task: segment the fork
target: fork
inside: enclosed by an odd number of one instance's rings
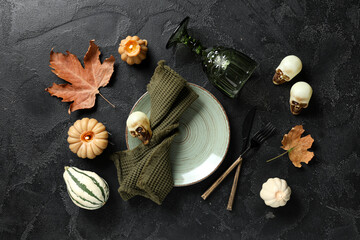
[[[243,156],[251,149],[259,147],[275,130],[275,128],[271,123],[267,123],[264,128],[259,131],[252,137],[250,141],[250,145],[248,147],[228,169],[216,180],[210,188],[206,190],[206,192],[201,196],[205,201],[207,198],[215,189],[228,175],[238,164],[242,162],[243,158],[241,157]]]

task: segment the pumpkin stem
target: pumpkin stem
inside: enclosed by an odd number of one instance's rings
[[[283,194],[283,192],[281,191],[277,191],[275,194],[276,199],[280,200],[283,199],[284,199]]]
[[[66,172],[68,170],[69,166],[66,166],[64,168]]]
[[[99,92],[99,95],[108,103],[114,108],[115,108],[115,105],[113,104],[108,100]]]

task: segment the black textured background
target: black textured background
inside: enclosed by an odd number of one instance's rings
[[[130,1],[0,0],[0,7],[0,115],[0,239],[359,239],[360,223],[360,163],[359,96],[360,92],[359,1],[269,1],[265,0],[253,1],[220,0],[198,1]],[[231,144],[225,161],[211,177],[193,186],[173,189],[161,207],[144,198],[136,198],[124,203],[117,192],[118,185],[114,165],[107,159],[110,152],[126,148],[124,135],[126,116],[135,102],[146,90],[146,86],[157,63],[163,59],[189,81],[200,85],[212,92],[222,103],[229,117],[231,129]],[[98,96],[94,109],[82,110],[67,115],[69,105],[43,91],[54,82],[63,83],[49,70],[49,53],[52,48],[58,52],[71,51],[82,60],[91,39],[95,39],[102,52],[102,59],[112,55],[116,57],[115,72],[108,86],[101,89],[101,93],[117,106],[115,110]],[[253,57],[260,65],[237,99],[233,100],[224,96],[208,82],[199,62],[185,46],[166,51],[165,44],[173,29],[186,15],[190,16],[190,32],[206,46],[219,45],[233,47]],[[205,202],[199,197],[237,156],[241,147],[241,131],[244,115],[253,105],[258,107],[254,129],[258,129],[269,120],[278,128],[278,134],[267,142],[244,163],[233,212],[227,212],[226,207],[233,175]],[[110,184],[110,197],[108,203],[101,209],[94,211],[81,210],[73,204],[67,194],[62,176],[65,164],[96,172]],[[92,117],[105,124],[111,135],[111,143],[103,155],[93,160],[80,159],[70,152],[66,141],[68,129],[78,118]],[[270,163],[264,161],[280,153],[280,142],[284,133],[296,124],[303,124],[306,131],[316,139],[314,145],[315,159],[301,169],[296,169],[286,157]],[[291,199],[285,207],[274,209],[266,206],[258,195],[262,184],[270,177],[276,176],[287,180],[293,191]],[[117,50],[119,42],[128,35],[137,35],[149,41],[149,56],[140,66],[129,66],[120,60]],[[288,103],[290,87],[300,79],[312,85],[314,92],[308,109],[296,117],[290,113]],[[271,81],[275,69],[284,56],[294,54],[302,58],[303,70],[293,81],[277,87]]]

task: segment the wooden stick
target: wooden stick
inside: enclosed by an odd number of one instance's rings
[[[242,160],[241,155],[224,173],[220,176],[218,180],[214,182],[214,184],[201,196],[205,201],[207,198],[215,189],[227,176]]]
[[[227,206],[227,210],[232,211],[232,208],[236,192],[237,188],[238,181],[241,167],[242,166],[242,162],[240,162],[237,168],[235,175],[234,180],[231,191],[229,198],[228,204]]]

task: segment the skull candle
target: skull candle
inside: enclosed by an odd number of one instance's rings
[[[302,63],[300,59],[297,56],[293,55],[289,55],[283,59],[279,65],[276,69],[276,71],[273,77],[273,83],[277,85],[290,81],[293,78],[301,71],[302,67]]]
[[[131,113],[127,120],[127,127],[132,137],[138,137],[143,143],[145,145],[149,144],[149,142],[152,136],[152,131],[150,127],[150,122],[146,114],[142,112],[138,111]]]
[[[307,108],[313,91],[311,87],[308,83],[300,81],[300,82],[295,83],[292,87],[290,91],[290,109],[293,115],[297,115],[300,114],[300,113],[303,108]]]

